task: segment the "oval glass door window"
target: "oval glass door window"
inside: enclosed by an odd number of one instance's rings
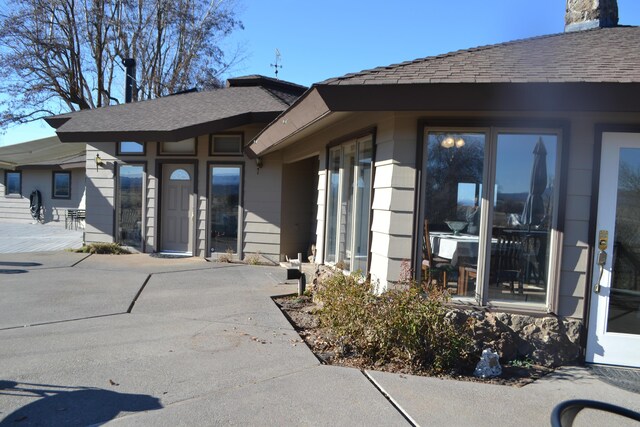
[[[186,181],[190,180],[190,176],[188,172],[186,170],[182,169],[175,169],[170,176],[170,180],[179,181]]]

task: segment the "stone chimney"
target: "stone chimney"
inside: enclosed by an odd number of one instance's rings
[[[611,27],[617,26],[618,22],[618,11],[617,0],[566,0],[565,28],[565,32],[576,31],[594,28]]]

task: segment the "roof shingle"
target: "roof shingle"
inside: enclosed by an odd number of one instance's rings
[[[444,83],[493,83],[574,82],[609,82],[613,83],[640,82],[640,27],[621,27],[603,28],[544,36],[473,48],[362,71],[323,81],[316,85],[366,85]]]

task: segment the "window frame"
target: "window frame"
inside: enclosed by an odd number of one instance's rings
[[[116,154],[119,156],[146,156],[147,145],[146,142],[136,141],[118,141],[116,145]],[[135,152],[123,151],[122,148],[122,143],[136,143],[141,144],[142,148],[142,152]]]
[[[68,200],[71,199],[72,191],[72,175],[71,171],[52,171],[52,182],[51,199],[64,199]],[[60,196],[56,195],[56,175],[65,175],[68,177],[69,185],[68,184],[69,190],[69,194],[66,196]]]
[[[207,169],[207,183],[206,187],[207,207],[206,217],[207,221],[206,229],[207,231],[206,248],[205,252],[210,258],[213,253],[211,249],[212,244],[211,231],[211,189],[212,185],[211,178],[211,172],[214,167],[225,167],[229,168],[240,167],[240,183],[239,187],[240,193],[239,198],[238,215],[237,247],[234,255],[240,259],[244,259],[244,216],[245,210],[244,205],[245,183],[245,162],[241,161],[208,161],[206,165]]]
[[[23,183],[22,171],[16,170],[5,170],[5,179],[4,181],[5,197],[10,198],[15,198],[22,197],[23,191],[22,185]],[[17,174],[19,178],[19,188],[18,192],[9,192],[9,187],[8,182],[10,174]]]
[[[120,170],[122,167],[133,166],[142,166],[142,193],[141,232],[141,247],[136,249],[143,253],[146,251],[146,231],[145,227],[146,222],[147,180],[147,161],[135,161],[133,162],[121,162],[116,165],[116,172],[114,177],[116,193],[114,211],[114,237],[119,244],[120,242],[119,234],[121,219],[121,207],[120,174]]]
[[[209,156],[224,156],[229,157],[236,156],[242,156],[244,148],[244,132],[230,132],[228,133],[217,133],[209,135]],[[215,137],[229,137],[231,136],[235,136],[239,137],[239,151],[235,152],[223,152],[215,151],[214,143]]]
[[[366,267],[364,274],[368,275],[371,269],[372,220],[373,190],[375,177],[376,145],[376,134],[375,129],[368,129],[364,131],[354,133],[332,141],[326,147],[326,160],[325,164],[326,176],[326,190],[324,216],[323,260],[326,265],[336,267],[340,261],[340,228],[338,222],[336,227],[335,244],[334,250],[335,254],[335,261],[327,261],[329,246],[327,245],[330,225],[328,208],[332,194],[331,189],[331,177],[332,171],[330,170],[331,152],[340,148],[340,162],[338,186],[336,218],[340,217],[344,195],[343,189],[344,169],[344,154],[343,147],[353,144],[356,157],[354,173],[354,180],[358,175],[358,155],[360,151],[360,143],[371,142],[371,171],[369,191],[369,205],[366,213],[368,220],[366,259],[365,263]],[[351,224],[351,245],[352,261],[350,267],[353,267],[353,258],[356,232],[357,214],[357,209],[353,208],[352,216],[349,220]],[[352,200],[357,200],[355,192]],[[354,270],[342,270],[349,273]]]
[[[459,121],[447,122],[440,125],[424,121],[420,122],[419,142],[418,147],[419,175],[416,179],[416,199],[417,213],[414,225],[416,236],[423,236],[421,224],[425,217],[426,210],[424,193],[428,174],[426,170],[428,153],[426,147],[428,134],[440,132],[461,133],[483,133],[485,137],[485,149],[483,169],[481,216],[479,226],[478,271],[481,267],[484,274],[478,274],[475,297],[455,297],[451,300],[461,303],[477,305],[490,308],[498,307],[523,311],[538,311],[557,312],[559,299],[561,257],[563,241],[564,207],[560,202],[566,194],[566,174],[568,163],[569,130],[566,122],[510,123],[503,123],[498,120],[478,123]],[[547,273],[547,289],[544,303],[533,302],[494,300],[489,299],[489,285],[491,244],[494,207],[489,201],[494,199],[497,168],[498,138],[500,134],[517,134],[554,135],[557,139],[555,171],[548,171],[554,173],[553,205],[554,210],[549,232],[549,247]],[[423,238],[414,238],[414,266],[417,277],[421,278],[421,251],[419,247]]]

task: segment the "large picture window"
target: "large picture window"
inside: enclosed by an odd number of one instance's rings
[[[373,145],[371,136],[352,141],[330,149],[329,154],[329,184],[327,206],[327,231],[325,261],[340,267],[348,271],[360,271],[365,274],[368,269],[368,253],[370,225],[369,221],[370,211]]]
[[[420,225],[423,231],[421,269],[423,277],[446,287],[456,298],[474,298],[483,304],[502,303],[549,304],[550,289],[555,283],[550,255],[555,248],[559,166],[560,132],[550,131],[519,131],[492,129],[469,130],[430,130],[425,131],[423,210],[423,221]]]

